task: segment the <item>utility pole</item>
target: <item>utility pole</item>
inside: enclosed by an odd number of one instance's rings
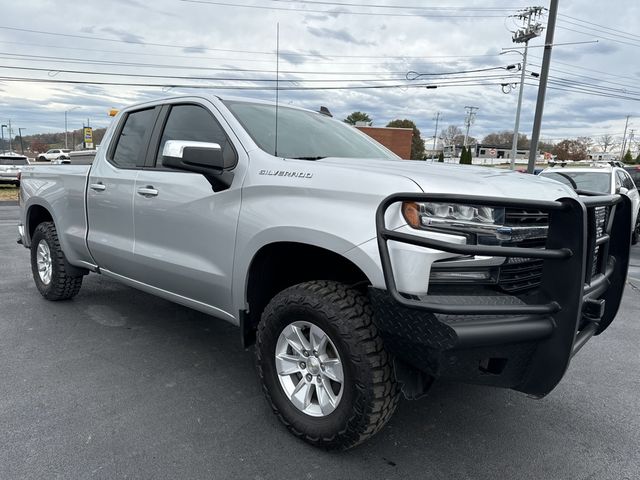
[[[519,138],[519,129],[525,79],[528,54],[529,41],[541,35],[543,27],[536,19],[543,13],[543,7],[530,7],[523,10],[513,17],[517,18],[526,23],[526,27],[515,32],[513,36],[513,43],[525,43],[521,71],[521,79],[519,87],[519,93],[512,145],[510,166],[511,170],[515,170],[515,161],[517,154],[517,146]],[[532,25],[534,19],[537,21]]]
[[[534,121],[530,147],[530,152],[527,172],[533,175],[537,158],[537,153],[546,94],[555,30],[558,11],[558,6],[559,0],[550,0],[549,16],[548,20],[543,59]]]
[[[471,106],[465,106],[466,113],[465,122],[466,130],[464,142],[465,149],[467,146],[468,139],[470,127],[475,123],[476,112],[479,110],[479,107]]]
[[[627,131],[630,117],[632,116],[628,115],[626,116],[626,120],[623,138],[622,147],[620,158],[621,161],[622,159],[626,153],[626,143]]]
[[[8,127],[6,126],[8,125],[2,124],[0,129],[1,131],[1,136],[2,150],[2,154],[6,153],[5,152],[4,133],[4,129]]]
[[[9,137],[9,152],[12,152],[12,137],[13,135],[12,130],[11,121],[10,119],[8,123]]]
[[[432,154],[432,159],[436,158],[435,157],[435,154],[437,138],[438,131],[439,119],[441,115],[441,112],[437,112],[435,119],[435,129],[433,145]]]
[[[19,135],[21,148],[21,152],[24,156],[24,147],[23,143],[22,130],[26,130],[27,129],[23,127],[19,127],[18,129],[19,131]]]

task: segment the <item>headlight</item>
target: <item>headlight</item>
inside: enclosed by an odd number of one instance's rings
[[[470,232],[479,229],[483,231],[495,231],[496,226],[504,225],[505,209],[474,205],[438,203],[432,202],[428,203],[404,202],[402,206],[402,212],[405,219],[410,226],[417,229],[447,229]]]
[[[409,226],[415,229],[426,230],[465,236],[468,244],[482,244],[495,245],[504,242],[519,241],[529,238],[546,238],[547,226],[515,226],[505,225],[505,208],[463,204],[452,204],[436,202],[403,202],[402,207],[402,213]]]

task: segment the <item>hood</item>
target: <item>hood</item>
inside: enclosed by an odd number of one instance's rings
[[[356,159],[350,158],[325,158],[317,162],[359,172],[367,171],[407,177],[413,181],[426,193],[457,193],[470,195],[539,200],[556,200],[563,197],[577,197],[572,189],[557,181],[541,177],[497,168],[421,161]]]

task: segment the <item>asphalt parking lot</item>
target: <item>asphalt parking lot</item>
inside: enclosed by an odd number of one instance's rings
[[[79,295],[71,302],[49,303],[39,296],[31,278],[28,251],[16,244],[17,206],[0,206],[0,479],[43,478],[85,479],[89,478],[184,479],[198,478],[291,479],[424,478],[445,479],[639,479],[640,474],[640,246],[633,247],[632,269],[621,312],[606,334],[589,342],[572,363],[562,384],[544,400],[532,400],[517,392],[438,382],[428,397],[414,402],[403,401],[388,427],[366,444],[346,453],[330,453],[317,450],[291,437],[267,408],[254,373],[252,352],[241,349],[236,327],[94,275],[87,277]]]

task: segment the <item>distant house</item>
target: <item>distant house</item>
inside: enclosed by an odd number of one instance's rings
[[[592,151],[588,153],[588,158],[589,160],[598,161],[606,161],[604,162],[619,160],[620,156],[619,154],[610,153],[606,153],[600,152]]]
[[[481,164],[497,164],[511,162],[512,145],[477,144],[474,151],[474,163]],[[530,151],[529,149],[518,149],[516,153],[515,162],[516,163],[524,164],[528,162]]]
[[[413,128],[374,127],[363,125],[356,125],[357,128],[380,143],[403,159],[411,159],[411,150],[413,134]]]

